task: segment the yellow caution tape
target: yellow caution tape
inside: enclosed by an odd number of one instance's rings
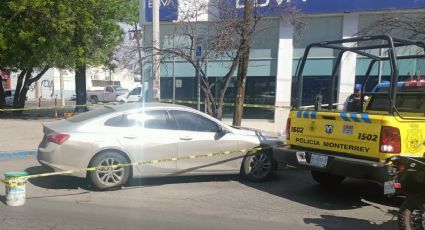
[[[9,186],[17,186],[21,183],[29,179],[36,178],[52,176],[70,174],[80,172],[89,171],[106,170],[119,168],[123,167],[140,166],[144,165],[157,164],[166,162],[170,162],[182,160],[189,160],[194,159],[214,157],[242,153],[246,153],[251,152],[255,154],[259,151],[277,146],[278,145],[263,147],[258,147],[250,149],[249,150],[245,149],[234,151],[228,151],[211,153],[194,155],[188,156],[167,158],[163,159],[155,160],[148,160],[140,162],[136,162],[124,164],[119,164],[105,167],[105,166],[92,167],[86,168],[69,170],[57,172],[44,173],[25,176],[20,177],[16,177],[12,179],[0,179],[0,182],[2,182]]]
[[[0,109],[0,112],[27,111],[32,110],[56,110],[69,108],[86,107],[92,107],[98,105],[114,105],[118,103],[116,102],[111,102],[107,103],[103,103],[91,104],[80,105],[58,106],[38,107],[16,108],[4,109]],[[254,108],[273,109],[278,108],[289,109],[292,107],[288,106],[278,106],[274,105],[256,104],[244,104],[243,107],[250,108]],[[172,103],[191,104],[195,104],[199,103],[197,101],[185,100],[160,99],[160,102],[167,103]],[[223,103],[224,106],[234,106],[234,103]],[[201,104],[205,104],[205,102],[201,102]]]
[[[288,106],[278,106],[274,105],[256,104],[244,104],[243,107],[254,108],[262,108],[269,109],[280,108],[289,109],[292,107]],[[191,104],[195,104],[199,103],[197,101],[185,100],[180,100],[164,99],[160,99],[160,102],[173,103]],[[234,103],[223,103],[224,106],[234,106]],[[201,104],[205,104],[206,103],[201,101]]]

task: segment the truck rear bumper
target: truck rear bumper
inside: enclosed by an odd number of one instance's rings
[[[292,166],[306,168],[312,170],[320,171],[355,178],[371,180],[380,183],[384,183],[389,178],[387,165],[379,162],[360,159],[355,159],[348,157],[334,155],[330,153],[319,151],[313,151],[299,150],[286,147],[273,148],[273,155],[275,160],[282,163],[285,163]],[[311,163],[312,155],[318,156],[322,159],[326,159],[322,165],[318,166]]]

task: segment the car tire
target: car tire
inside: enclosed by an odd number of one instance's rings
[[[259,152],[247,154],[244,158],[242,162],[240,174],[243,179],[253,182],[259,182],[267,180],[273,173],[276,163],[269,152]]]
[[[90,97],[90,102],[93,104],[97,104],[98,102],[98,97],[97,96],[94,96]]]
[[[118,168],[100,169],[96,170],[88,173],[88,179],[91,185],[93,185],[95,189],[102,190],[110,189],[115,188],[119,188],[123,185],[126,184],[129,179],[131,170],[130,171],[130,167],[116,167]],[[108,167],[113,165],[122,164],[127,164],[129,163],[128,159],[118,152],[108,151],[107,152],[103,152],[97,155],[91,160],[90,167],[102,167],[100,166]]]
[[[315,171],[316,170],[311,170],[311,174],[314,180],[320,184],[320,185],[328,187],[332,187],[337,186],[342,183],[342,182],[345,178],[345,176],[338,175],[325,172]]]
[[[398,221],[399,229],[402,230],[425,229],[425,193],[420,193],[422,194],[417,194],[409,197],[404,201],[400,208],[398,216]]]

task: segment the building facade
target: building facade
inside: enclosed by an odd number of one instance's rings
[[[276,109],[245,108],[243,125],[250,126],[250,119],[256,119],[255,126],[261,121],[271,130],[278,132],[284,129],[285,124],[291,102],[293,81],[297,65],[304,53],[305,48],[309,43],[354,37],[373,23],[389,14],[412,17],[425,15],[425,0],[353,0],[349,1],[333,0],[296,0],[292,1],[262,0],[257,0],[256,4],[261,9],[278,8],[289,2],[299,9],[306,17],[306,28],[299,33],[286,20],[271,12],[263,11],[267,17],[261,21],[265,29],[254,37],[249,64],[245,103],[276,105]],[[161,99],[196,100],[197,96],[197,90],[194,69],[184,60],[177,58],[168,58],[161,61]],[[311,51],[309,61],[304,72],[305,79],[303,101],[307,103],[313,103],[315,95],[329,87],[332,68],[337,56],[331,50],[321,49],[315,49]],[[174,42],[169,39],[171,33],[175,32],[177,24],[190,5],[192,0],[167,0],[160,3],[160,16],[161,46],[173,46]],[[365,72],[366,65],[364,60],[353,55],[344,55],[340,70],[340,83],[338,95],[338,102],[343,102],[353,91],[355,83],[360,82]],[[209,81],[219,83],[228,67],[230,61],[209,59],[205,68]],[[151,0],[146,0],[141,9],[141,20],[145,27],[145,46],[149,46],[151,35],[152,4]],[[416,75],[425,75],[425,61],[417,61],[414,67],[407,65],[400,65],[400,75],[406,77]],[[211,9],[206,9],[197,16],[197,23],[204,23],[208,28],[208,22],[214,20]],[[226,102],[232,102],[235,94],[235,77],[226,94]],[[230,7],[234,7],[236,12],[243,10],[244,0],[229,0]],[[144,72],[145,76],[151,75],[152,68],[148,61],[145,65]],[[232,117],[232,107],[225,107],[224,117]],[[405,34],[399,33],[394,35],[404,38]],[[208,6],[212,5],[206,0]]]

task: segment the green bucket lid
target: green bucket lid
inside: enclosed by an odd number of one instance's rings
[[[26,172],[7,172],[3,175],[7,178],[8,177],[19,177],[28,176],[28,173]]]

